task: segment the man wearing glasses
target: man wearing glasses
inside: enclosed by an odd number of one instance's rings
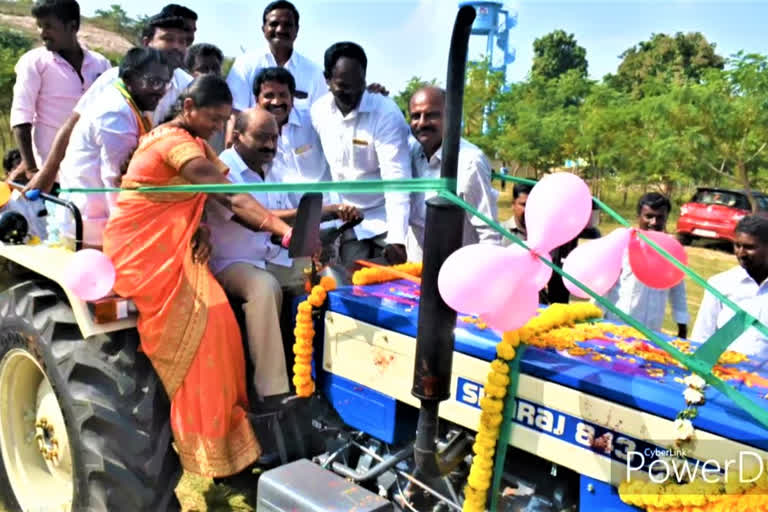
[[[164,52],[145,47],[131,49],[119,65],[119,79],[110,87],[105,88],[85,106],[80,119],[73,130],[68,147],[60,168],[59,177],[62,188],[119,187],[123,169],[138,144],[139,138],[152,129],[152,121],[143,113],[154,111],[167,90],[172,78],[171,66]],[[84,246],[98,248],[102,245],[102,233],[110,212],[114,206],[117,194],[110,193],[92,194],[62,194],[63,198],[75,203],[82,215]],[[48,232],[57,231],[58,237],[65,245],[74,246],[74,222],[66,209],[56,209]]]

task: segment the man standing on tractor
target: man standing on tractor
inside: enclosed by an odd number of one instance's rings
[[[192,81],[192,77],[182,69],[183,61],[189,39],[187,30],[188,22],[180,17],[166,17],[158,14],[148,19],[142,35],[143,46],[163,51],[172,67],[173,73],[171,82],[152,114],[152,125],[155,126],[163,122],[170,112],[180,93]],[[79,100],[72,113],[56,134],[51,150],[42,168],[27,185],[26,189],[39,189],[44,192],[49,192],[55,183],[61,163],[66,153],[72,131],[89,102],[98,96],[101,90],[113,87],[119,78],[119,69],[115,67],[105,72]]]
[[[256,77],[263,68],[279,66],[287,70],[293,75],[296,85],[296,106],[307,110],[312,103],[326,93],[328,89],[320,67],[294,50],[294,45],[299,29],[299,12],[291,2],[284,0],[270,2],[264,9],[262,31],[267,44],[264,49],[247,53],[236,58],[226,79],[234,98],[233,111],[242,111],[257,104],[254,89]]]
[[[270,232],[255,232],[241,225],[229,210],[210,202],[206,210],[211,233],[212,255],[210,265],[212,271],[224,289],[231,295],[243,301],[248,346],[254,369],[254,388],[262,403],[261,410],[275,410],[289,390],[289,384],[280,325],[283,287],[303,292],[303,261],[292,261],[285,249],[270,242]],[[259,106],[237,113],[233,134],[233,146],[221,153],[220,158],[229,168],[228,178],[234,183],[279,183],[279,177],[272,174],[271,167],[278,144],[279,128],[274,116]],[[279,192],[252,192],[252,196],[276,217],[287,219],[296,216],[287,194]],[[336,213],[345,221],[359,215],[355,208],[336,205],[324,206],[325,213]]]
[[[46,159],[57,131],[65,122],[78,100],[100,75],[110,68],[110,62],[100,54],[83,47],[79,42],[77,36],[80,24],[80,9],[76,0],[39,0],[33,6],[31,12],[36,21],[43,45],[24,54],[15,66],[16,79],[10,115],[11,126],[21,154],[22,162],[9,177],[12,181],[22,177],[31,178]]]
[[[366,77],[367,59],[365,52],[359,45],[349,42],[339,42],[326,49],[324,60],[324,72],[330,92],[315,102],[311,109],[312,122],[320,138],[333,180],[361,180],[408,179],[412,177],[408,140],[409,130],[401,111],[390,98],[366,91]],[[351,265],[357,260],[383,257],[391,264],[406,262],[407,256],[405,245],[407,235],[410,203],[408,193],[387,192],[383,194],[340,194],[343,202],[354,205],[364,213],[363,222],[343,235],[339,252],[342,264]]]
[[[444,112],[445,108],[445,90],[431,86],[422,88],[414,93],[409,104],[409,112],[411,131],[416,139],[410,145],[413,174],[414,178],[440,178],[442,154]],[[497,220],[497,204],[498,192],[491,186],[491,167],[489,161],[479,148],[462,137],[460,143],[457,176],[457,194],[488,217]],[[410,226],[416,243],[408,246],[408,253],[412,259],[420,260],[424,239],[424,229],[426,217],[425,193],[413,193],[411,197]],[[497,245],[501,243],[501,235],[480,219],[470,214],[466,214],[463,230],[463,244],[486,243]]]
[[[743,309],[751,314],[764,324],[768,325],[768,218],[757,215],[750,215],[740,220],[735,229],[734,252],[739,263],[736,267],[716,275],[709,279],[708,283]],[[734,313],[710,292],[706,290],[691,335],[692,340],[704,342],[731,319]],[[753,327],[747,330],[729,346],[729,350],[736,350],[754,358],[759,364],[766,360],[768,353],[768,338]]]

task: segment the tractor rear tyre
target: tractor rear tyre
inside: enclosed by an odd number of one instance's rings
[[[84,341],[68,303],[56,286],[49,282],[28,281],[17,285],[0,294],[0,475],[0,507],[12,512],[33,510],[82,511],[155,511],[180,510],[174,491],[181,475],[180,462],[173,449],[169,420],[169,403],[164,390],[147,358],[138,352],[139,338],[135,329],[94,336]]]

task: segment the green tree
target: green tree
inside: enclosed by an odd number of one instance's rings
[[[8,117],[13,95],[13,88],[15,81],[15,66],[18,60],[23,54],[34,46],[33,40],[18,32],[0,27],[0,124],[0,154],[4,154],[6,150],[15,145]]]
[[[573,34],[568,34],[562,30],[556,30],[535,40],[533,44],[534,55],[532,69],[532,75],[539,78],[548,79],[554,79],[571,70],[576,70],[582,77],[586,77],[588,65],[586,57],[586,50],[578,44]]]
[[[13,86],[15,82],[15,73],[14,69],[19,57],[34,46],[34,42],[29,38],[18,32],[0,27],[0,111],[5,112],[9,111],[13,94]]]
[[[722,177],[748,191],[748,196],[754,212],[758,208],[750,191],[754,186],[765,182],[768,168],[768,85],[768,59],[765,55],[739,53],[729,60],[727,70],[707,73],[703,84],[696,89],[700,93],[696,99],[702,132],[707,138],[710,150],[705,156],[707,167],[714,177]]]
[[[426,81],[419,77],[413,76],[408,82],[403,90],[402,90],[395,96],[393,98],[407,120],[409,112],[409,103],[412,96],[415,92],[423,87],[433,85],[437,85],[437,80],[433,78],[432,80]]]
[[[672,36],[665,34],[653,34],[649,41],[643,41],[623,52],[620,56],[622,60],[615,75],[607,75],[606,80],[612,85],[625,91],[631,91],[637,96],[659,92],[659,84],[681,83],[689,81],[700,82],[708,69],[723,69],[725,60],[716,53],[716,43],[710,43],[700,32],[686,33],[679,32]]]
[[[535,168],[539,173],[548,171],[552,167],[562,166],[566,158],[578,158],[578,149],[573,143],[578,133],[581,105],[593,84],[581,75],[580,70],[573,69],[554,79],[545,79],[533,76],[525,82],[514,84],[499,98],[497,107],[494,113],[499,127],[492,142],[495,153],[503,162],[515,162]]]
[[[124,9],[118,4],[113,4],[107,9],[97,9],[92,20],[104,28],[126,36],[133,37],[136,31],[137,21],[130,17]]]
[[[498,110],[498,101],[502,96],[504,85],[504,73],[491,69],[487,60],[469,62],[467,68],[463,105],[463,136],[481,148],[492,159],[495,155],[495,150],[493,142],[497,136],[500,128]],[[484,133],[484,119],[486,128]]]

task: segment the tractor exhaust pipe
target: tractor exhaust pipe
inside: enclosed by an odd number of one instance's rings
[[[414,456],[418,473],[429,478],[436,478],[447,473],[455,461],[444,461],[437,451],[438,418],[439,403],[450,397],[450,390],[455,327],[457,315],[441,298],[437,285],[439,271],[445,260],[462,245],[464,211],[444,198],[436,197],[427,201],[421,292],[419,307],[416,353],[412,394],[421,401],[414,451]],[[446,94],[446,120],[443,132],[441,177],[455,180],[452,192],[456,193],[455,184],[457,172],[466,63],[470,33],[476,10],[470,6],[463,6],[458,11],[452,35],[449,56]]]

